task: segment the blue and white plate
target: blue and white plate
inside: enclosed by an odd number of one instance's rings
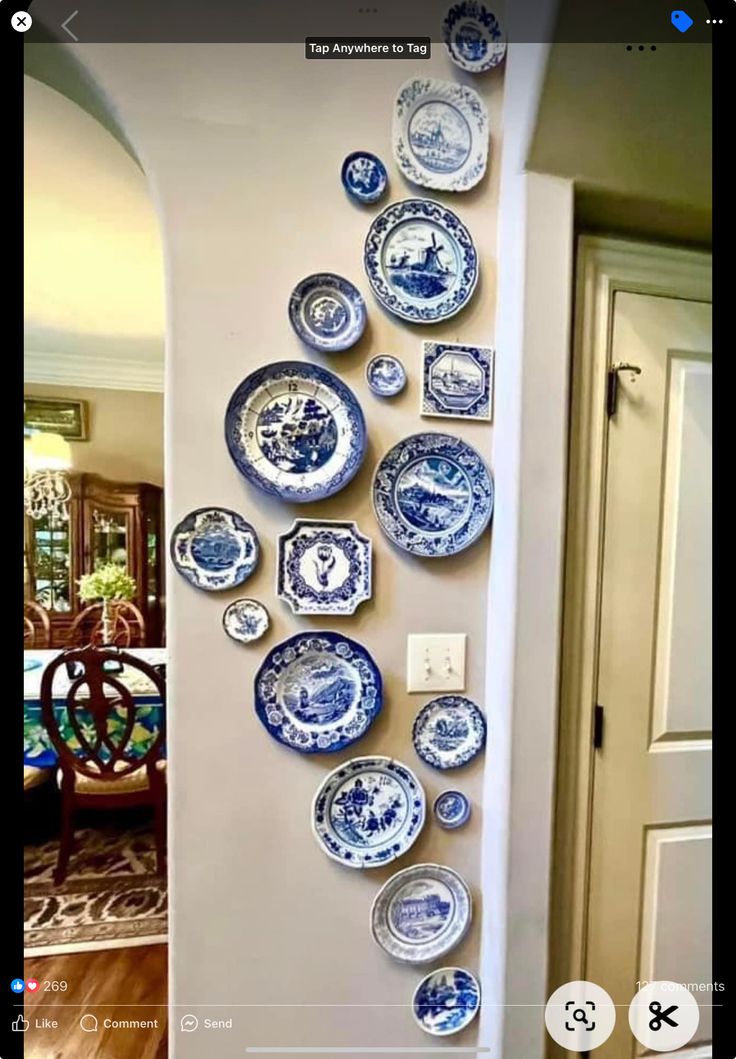
[[[486,107],[479,95],[469,86],[428,78],[411,78],[402,85],[396,100],[393,123],[393,149],[396,162],[406,178],[415,184],[435,190],[461,192],[470,189],[481,180],[486,170],[489,144],[489,123]]]
[[[488,526],[493,508],[494,490],[491,475],[479,453],[460,438],[450,435],[431,432],[413,435],[401,441],[384,455],[375,473],[373,484],[373,503],[377,518],[386,535],[402,549],[423,557],[444,557],[460,552],[475,542]]]
[[[458,873],[447,867],[434,864],[420,864],[399,871],[386,882],[376,896],[371,911],[371,928],[374,939],[390,955],[403,962],[414,963],[428,962],[442,957],[461,941],[470,926],[472,915],[472,898],[468,886]]]
[[[382,161],[376,155],[366,151],[356,151],[348,155],[344,160],[341,171],[342,184],[349,195],[356,200],[365,204],[370,204],[379,200],[387,190],[388,178],[386,168]]]
[[[362,335],[366,324],[366,307],[361,294],[351,282],[341,276],[330,273],[318,273],[306,277],[297,285],[291,295],[289,303],[289,318],[296,333],[307,345],[319,351],[328,353],[346,350],[357,342]]]
[[[382,705],[382,679],[376,664],[365,647],[343,635],[328,631],[299,633],[273,648],[267,655],[255,677],[255,708],[259,719],[272,737],[286,746],[303,753],[321,753],[338,751],[361,738],[378,715]]]
[[[223,615],[223,626],[228,636],[240,643],[249,643],[259,639],[265,634],[269,627],[270,623],[268,612],[261,602],[251,599],[238,599],[229,604]]]
[[[392,355],[377,355],[370,360],[366,367],[366,379],[372,392],[378,396],[385,397],[395,396],[403,390],[407,381],[405,369],[400,360]]]
[[[412,740],[417,753],[424,761],[436,768],[444,770],[465,765],[483,749],[486,738],[486,721],[478,706],[467,697],[455,695],[445,695],[431,700],[417,713],[412,732]]]
[[[500,25],[496,16],[477,0],[462,0],[450,8],[443,23],[443,36],[448,53],[452,61],[461,68],[472,73],[480,73],[498,66],[504,59],[506,52],[506,42]]]
[[[446,829],[456,829],[461,827],[469,820],[471,813],[471,806],[468,798],[463,792],[456,790],[445,790],[438,795],[434,802],[433,808],[434,814],[440,826]]]
[[[434,1036],[446,1036],[460,1031],[470,1024],[480,1009],[480,986],[474,975],[467,970],[456,967],[445,967],[428,974],[419,984],[412,998],[412,1009],[415,1020],[422,1029]]]
[[[170,544],[171,559],[178,572],[197,588],[212,591],[224,590],[238,586],[250,576],[258,562],[260,551],[257,535],[252,526],[238,514],[228,509],[212,507],[197,509],[185,517],[173,531]]]
[[[366,425],[361,408],[354,394],[336,375],[319,366],[305,363],[284,361],[270,364],[253,372],[237,387],[228,404],[225,420],[225,437],[231,457],[244,477],[268,493],[289,501],[305,502],[323,499],[342,489],[356,474],[365,456],[367,441]]]
[[[355,758],[339,766],[328,775],[317,790],[312,805],[312,829],[318,843],[327,855],[345,865],[354,868],[378,867],[394,860],[406,852],[417,838],[425,822],[425,796],[422,786],[412,771],[402,763],[383,756]]]
[[[279,536],[277,578],[277,594],[288,603],[295,614],[352,614],[361,603],[372,596],[372,545],[370,539],[361,534],[355,522],[297,519],[289,531]]]
[[[451,317],[466,305],[475,290],[478,276],[478,257],[471,235],[454,212],[439,203],[426,199],[408,199],[391,204],[375,218],[368,232],[364,247],[364,264],[370,284],[377,299],[387,310],[404,319],[418,323],[432,323]]]

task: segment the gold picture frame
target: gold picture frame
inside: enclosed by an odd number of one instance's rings
[[[69,441],[85,441],[89,440],[88,429],[88,401],[76,399],[25,395],[24,400],[24,431],[38,431],[58,434]]]

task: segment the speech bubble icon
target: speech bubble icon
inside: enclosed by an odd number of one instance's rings
[[[671,21],[674,27],[679,31],[683,33],[687,31],[693,24],[693,19],[683,10],[675,10],[671,12]]]
[[[80,1026],[83,1031],[88,1032],[98,1032],[98,1022],[96,1017],[91,1014],[85,1014],[80,1020]]]

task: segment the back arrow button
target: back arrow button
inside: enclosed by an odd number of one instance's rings
[[[78,10],[75,10],[62,24],[62,29],[64,29],[73,40],[78,42],[78,39],[72,31],[68,27],[69,22],[78,14]]]

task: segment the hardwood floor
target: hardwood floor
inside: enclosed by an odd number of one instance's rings
[[[25,1059],[167,1059],[167,945],[153,945],[29,959],[25,961],[26,980],[35,978],[40,984],[36,994],[25,992],[25,1017],[30,1023],[25,1039]],[[104,1019],[115,1020],[157,1021],[156,1028],[104,1028]],[[78,1021],[87,1012],[97,1017],[99,1032],[84,1032]],[[66,981],[69,987],[63,992],[46,991],[44,982]],[[44,1028],[43,1019],[57,1021],[57,1028]]]

